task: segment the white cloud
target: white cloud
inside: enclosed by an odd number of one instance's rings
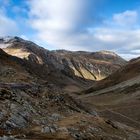
[[[84,12],[86,9],[86,0],[61,0],[41,0],[39,3],[38,0],[31,0],[29,4],[30,6],[30,22],[33,28],[37,30],[38,32],[38,37],[44,41],[45,40],[51,45],[55,46],[56,47],[65,47],[69,45],[70,47],[69,40],[70,39],[74,40],[73,39],[73,32],[77,32],[77,31],[79,27],[79,22],[81,22],[81,24],[84,17]]]
[[[140,50],[140,28],[132,28],[134,27],[138,27],[138,23],[139,17],[138,12],[134,10],[133,11],[129,10],[125,11],[121,13],[115,13],[111,18],[111,20],[107,19],[103,25],[98,26],[91,28],[87,26],[86,17],[86,12],[89,1],[83,0],[84,1],[78,0],[40,0],[42,1],[34,0],[30,0],[29,5],[30,9],[29,13],[30,17],[29,21],[33,29],[35,29],[37,32],[38,39],[48,43],[52,47],[56,49],[80,50],[90,51],[105,50],[109,50],[116,51],[122,56],[128,59],[139,55],[139,51],[137,51],[137,54],[131,51],[133,50]]]
[[[124,54],[122,53],[118,54],[123,58],[124,58],[129,61],[130,60],[134,58],[140,57],[140,54],[125,53]]]
[[[0,36],[15,35],[13,34],[17,33],[18,29],[16,22],[8,17],[6,15],[1,9],[0,11]]]
[[[140,29],[134,29],[136,30],[130,29],[128,30],[108,28],[103,27],[103,28],[102,27],[94,29],[95,33],[95,38],[105,43],[114,43],[114,45],[117,44],[122,44],[121,46],[120,50],[122,47],[122,45],[124,45],[124,42],[127,46],[128,47],[126,48],[132,49],[130,48],[138,47],[140,44]],[[126,46],[124,46],[125,48]]]
[[[118,13],[113,15],[113,22],[119,25],[127,26],[132,25],[137,23],[138,19],[138,12],[134,10],[132,11],[133,10],[128,10],[122,13]]]
[[[130,51],[135,54],[140,54],[140,49],[137,49],[135,50]]]
[[[21,38],[25,40],[29,40],[29,38],[25,35],[20,35]]]

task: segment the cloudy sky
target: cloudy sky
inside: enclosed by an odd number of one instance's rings
[[[28,40],[31,40],[48,49],[56,49],[79,50],[89,51],[108,50],[114,51],[116,52],[125,58],[128,59],[140,56],[140,0],[0,0],[0,36],[18,36]]]

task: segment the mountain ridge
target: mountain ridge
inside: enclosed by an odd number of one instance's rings
[[[29,41],[27,41],[17,37],[15,37],[10,39],[6,42],[4,42],[7,46],[2,49],[6,52],[11,55],[13,55],[23,59],[30,59],[35,61],[40,64],[46,64],[50,63],[52,64],[58,69],[68,75],[72,76],[71,72],[67,74],[67,71],[72,71],[73,74],[77,76],[85,79],[94,80],[99,80],[103,79],[122,66],[126,64],[126,61],[116,54],[112,52],[107,51],[103,51],[92,53],[94,52],[89,52],[79,51],[75,52],[63,50],[59,50],[51,51],[45,49]],[[7,45],[8,43],[9,45],[8,47]]]

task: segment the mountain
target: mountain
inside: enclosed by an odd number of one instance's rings
[[[63,89],[63,90],[71,92],[75,92],[86,89],[88,87],[92,85],[94,81],[97,81],[103,79],[121,67],[127,64],[127,62],[115,53],[107,51],[102,51],[93,53],[91,52],[81,52],[83,51],[75,52],[63,50],[50,51],[43,48],[30,41],[28,41],[18,37],[6,37],[0,39],[0,47],[7,53],[11,55],[28,61],[32,67],[33,69],[29,72],[34,73],[35,73],[40,76],[41,76],[46,80],[51,83],[57,85]],[[40,66],[40,68],[36,68],[36,66]],[[31,69],[30,67],[29,70]]]
[[[58,69],[64,73],[70,76],[74,76],[72,74],[85,79],[95,80],[99,80],[104,78],[111,74],[111,73],[115,71],[122,66],[126,64],[126,61],[116,54],[112,52],[106,51],[97,52],[93,53],[89,52],[84,52],[78,51],[80,52],[74,52],[63,50],[49,51],[39,46],[32,42],[24,40],[18,37],[15,37],[7,39],[1,41],[2,46],[6,46],[2,49],[9,54],[12,55],[16,56],[20,58],[24,58],[29,59],[36,62],[40,64],[47,64],[51,63],[52,64]]]
[[[58,69],[56,67],[53,63],[52,64],[48,58],[47,60],[47,57],[49,53],[50,52],[46,50],[29,41],[26,41],[20,38],[17,37],[13,38],[9,38],[4,40],[4,38],[1,42],[2,49],[9,54],[10,54],[17,57],[18,58],[22,58],[22,62],[19,62],[22,64],[22,69],[26,69],[28,71],[29,75],[33,75],[39,79],[43,80],[45,82],[50,82],[48,83],[57,85],[62,88],[69,86],[72,87],[77,90],[78,89],[84,87],[88,82],[88,84],[92,81],[86,81],[82,79],[77,77],[68,69],[67,72],[71,73],[71,77],[64,73]],[[51,57],[50,55],[49,57]],[[19,60],[21,61],[21,59]]]
[[[99,80],[103,79],[122,66],[126,64],[126,61],[120,57],[116,54],[112,52],[106,51],[97,52],[93,53],[88,52],[84,52],[78,51],[80,52],[74,52],[62,50],[58,50],[60,51],[54,51],[54,54],[59,57],[58,58],[62,60],[64,59],[66,64],[74,71],[75,75],[81,77],[85,79],[96,80],[98,81]]]
[[[81,93],[82,95],[78,98],[91,105],[92,106],[96,106],[96,107],[100,113],[101,116],[104,117],[110,118],[113,120],[115,120],[130,126],[140,129],[140,113],[138,108],[140,108],[140,58],[139,58],[131,60],[127,65],[126,65],[105,79],[98,82],[93,85],[92,87]]]
[[[0,48],[0,139],[4,140],[5,139],[32,139],[36,140],[39,139],[44,140],[48,139],[61,140],[78,140],[84,139],[99,140],[103,139],[108,140],[132,139],[139,140],[140,134],[137,129],[112,120],[110,119],[101,117],[98,113],[94,107],[91,107],[84,103],[80,100],[76,99],[63,91],[57,84],[52,84],[47,81],[46,76],[44,71],[48,72],[45,64],[45,66],[33,61],[12,56],[6,53]],[[57,73],[57,77],[63,74],[61,73]],[[66,80],[68,77],[62,77]],[[53,76],[49,76],[53,78]]]
[[[88,93],[101,89],[107,88],[115,85],[118,84],[122,83],[129,80],[134,79],[140,76],[140,58],[136,58],[136,59],[131,60],[128,64],[123,67],[119,69],[111,75],[104,79],[98,82],[97,81],[95,85],[94,83],[94,86],[90,88],[86,91]]]

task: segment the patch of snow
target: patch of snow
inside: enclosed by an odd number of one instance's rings
[[[0,48],[6,48],[11,45],[9,44],[0,43]]]

